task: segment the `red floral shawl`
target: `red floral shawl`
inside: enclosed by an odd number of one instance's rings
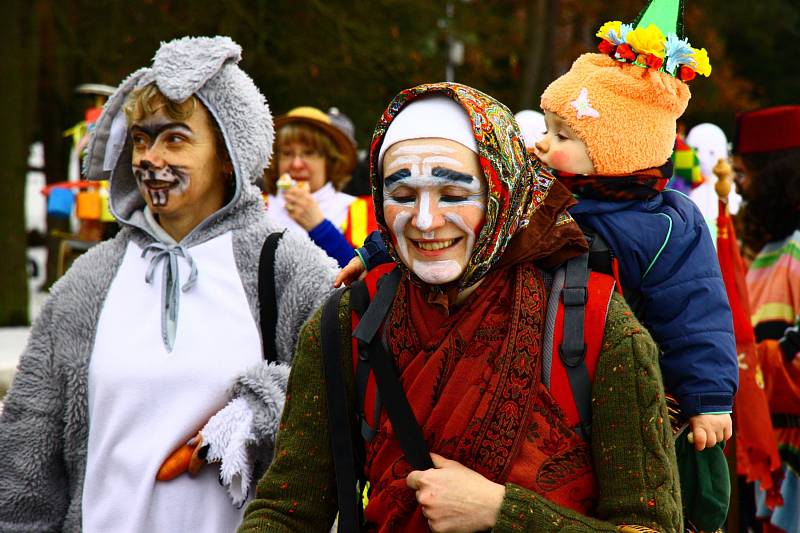
[[[406,394],[431,451],[459,462],[498,483],[511,482],[533,490],[553,502],[585,513],[594,505],[595,485],[589,447],[564,422],[562,413],[541,381],[542,342],[547,293],[539,270],[529,262],[490,273],[465,304],[449,317],[441,308],[426,304],[426,292],[406,280],[400,286],[387,323],[387,342],[396,362]],[[427,531],[427,525],[411,489],[407,488],[405,478],[411,471],[384,411],[381,416],[379,433],[367,446],[366,474],[373,487],[366,513],[367,520],[383,531]]]

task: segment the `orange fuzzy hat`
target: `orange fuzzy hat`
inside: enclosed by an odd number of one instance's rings
[[[676,121],[685,110],[691,95],[686,83],[698,75],[709,76],[711,69],[706,50],[693,48],[683,34],[683,0],[650,0],[632,25],[614,21],[605,23],[596,34],[601,40],[598,48],[601,54],[585,54],[578,58],[567,73],[550,84],[541,97],[541,108],[556,114],[568,123],[585,144],[597,175],[623,175],[663,165],[671,156],[676,136]]]
[[[622,175],[662,165],[671,157],[676,135],[676,121],[686,109],[690,95],[688,85],[664,72],[618,61],[604,54],[584,54],[577,59],[569,71],[548,86],[541,98],[542,109],[556,114],[568,123],[585,144],[597,174],[606,175]]]

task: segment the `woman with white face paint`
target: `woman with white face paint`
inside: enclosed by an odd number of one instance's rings
[[[352,432],[346,424],[328,423],[322,412],[358,411],[353,434],[365,437],[363,463],[357,462],[355,475],[371,485],[362,529],[372,531],[617,531],[622,524],[646,526],[635,531],[677,531],[681,523],[676,464],[667,418],[654,343],[613,289],[611,278],[592,275],[588,285],[586,349],[598,387],[593,391],[592,436],[588,442],[578,435],[574,405],[557,350],[546,331],[559,312],[563,262],[583,256],[587,248],[582,232],[566,212],[575,200],[527,153],[510,111],[491,97],[460,84],[438,83],[401,91],[383,114],[375,132],[370,159],[376,217],[393,263],[369,273],[366,280],[338,293],[305,326],[298,344],[273,465],[260,482],[240,531],[329,531],[339,503],[339,531],[359,530],[345,512],[356,491],[343,484],[349,475],[330,447]],[[416,430],[395,422],[396,399],[379,383],[381,402],[357,374],[364,368],[378,376],[378,344],[395,370],[425,452],[415,455],[402,441]],[[351,332],[376,321],[382,325],[372,341],[353,347]],[[335,374],[322,370],[340,366],[344,384],[337,390]],[[646,462],[650,476],[641,476],[640,467]],[[637,372],[617,372],[621,364]]]
[[[434,285],[438,285],[454,281],[461,275],[471,255],[476,236],[483,223],[486,206],[486,184],[475,152],[458,142],[447,139],[410,139],[394,144],[384,159],[384,213],[389,227],[395,238],[399,256],[422,281]]]

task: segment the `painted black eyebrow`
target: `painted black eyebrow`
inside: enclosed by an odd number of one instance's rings
[[[440,167],[434,167],[431,172],[432,176],[451,180],[457,182],[461,182],[469,184],[473,182],[474,178],[472,175],[456,171],[448,168]]]
[[[384,178],[384,187],[392,184],[403,179],[410,177],[411,173],[409,169],[404,168],[399,170]]]
[[[168,122],[170,123],[159,124],[157,123],[152,125],[144,124],[141,125],[137,124],[132,125],[129,133],[140,132],[145,134],[152,139],[154,139],[163,132],[170,129],[183,129],[193,133],[193,130],[186,123],[180,122]]]

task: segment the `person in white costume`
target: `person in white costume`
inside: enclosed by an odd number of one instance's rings
[[[543,113],[532,110],[523,110],[515,114],[515,118],[520,128],[524,141],[526,149],[530,151],[539,140],[543,138],[547,130]]]
[[[258,273],[260,254],[267,235],[282,229],[269,220],[255,182],[268,164],[273,142],[272,118],[263,96],[238,65],[242,49],[228,37],[183,38],[161,45],[150,67],[139,69],[120,84],[100,116],[84,165],[89,179],[110,179],[110,207],[122,228],[116,237],[97,246],[78,259],[56,286],[34,325],[0,419],[0,448],[4,460],[0,473],[0,531],[134,532],[185,531],[213,533],[236,530],[253,483],[270,463],[299,327],[330,291],[336,265],[304,235],[283,235],[273,261],[277,323],[263,343],[274,343],[277,362],[264,361],[259,320],[259,302]],[[188,443],[193,460],[171,464],[170,481],[156,480],[166,459]]]
[[[696,203],[714,236],[716,235],[716,221],[718,214],[718,198],[715,188],[717,177],[713,172],[713,168],[721,158],[726,160],[729,156],[728,142],[725,134],[722,129],[712,123],[702,123],[692,128],[686,137],[686,144],[695,150],[699,160],[703,182],[689,193],[689,197]],[[741,196],[733,189],[728,197],[728,206],[731,214],[737,214],[741,202]]]

